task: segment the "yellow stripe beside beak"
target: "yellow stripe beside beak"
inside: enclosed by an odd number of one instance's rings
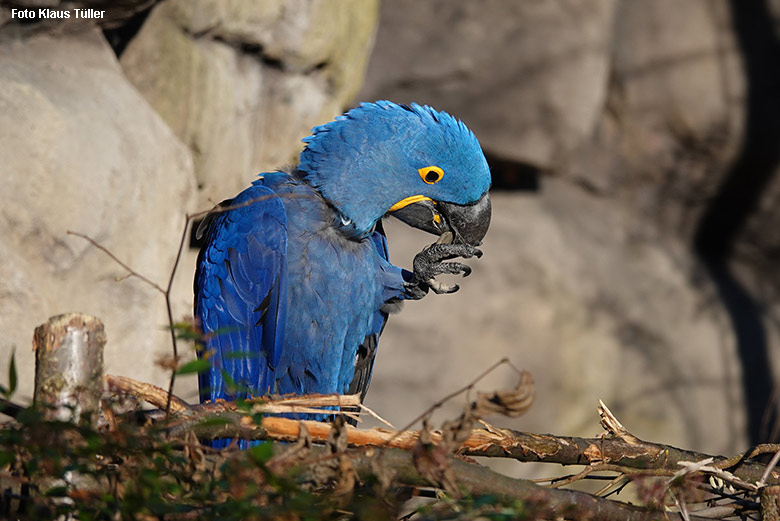
[[[403,199],[399,201],[389,208],[389,212],[397,211],[411,204],[425,200],[434,201],[430,198],[422,195],[415,195]]]

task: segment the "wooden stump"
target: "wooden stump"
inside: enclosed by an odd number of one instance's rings
[[[34,402],[41,407],[46,418],[52,420],[84,422],[92,425],[96,424],[103,387],[103,348],[106,342],[103,323],[97,318],[80,313],[71,313],[51,317],[48,322],[35,328],[33,343],[36,359]]]
[[[761,490],[760,501],[760,509],[762,521],[780,521],[780,486],[775,485],[773,486],[766,486]]]

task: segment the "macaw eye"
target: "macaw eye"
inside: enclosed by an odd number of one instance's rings
[[[443,177],[444,173],[442,169],[436,166],[429,166],[418,169],[418,172],[423,181],[428,184],[433,184],[439,182]]]

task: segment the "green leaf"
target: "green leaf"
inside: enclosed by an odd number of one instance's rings
[[[45,495],[51,497],[62,497],[67,495],[67,486],[56,486],[49,489],[45,492]]]
[[[15,458],[14,453],[10,452],[2,451],[0,451],[0,469],[12,463],[14,463],[13,462]]]
[[[225,383],[225,386],[230,390],[235,390],[237,386],[235,382],[228,372],[222,369],[221,374],[222,378]]]
[[[201,359],[197,359],[186,363],[179,367],[176,372],[178,375],[194,373],[199,373],[208,370],[210,366],[209,361]]]
[[[255,462],[259,464],[265,464],[273,455],[273,444],[266,442],[249,448],[250,455]]]
[[[185,340],[202,341],[203,339],[203,335],[201,331],[192,324],[184,322],[180,322],[173,324],[172,328],[175,333],[177,338]]]
[[[41,412],[38,408],[32,407],[27,407],[20,411],[17,415],[15,420],[23,425],[32,426],[39,423],[43,420],[43,416]]]
[[[16,366],[15,359],[15,347],[12,351],[10,360],[9,364],[8,375],[8,379],[9,385],[7,389],[3,387],[2,392],[6,397],[10,397],[15,391],[17,387],[18,383],[18,379]]]

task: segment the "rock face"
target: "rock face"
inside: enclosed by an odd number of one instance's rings
[[[744,78],[730,10],[726,2],[691,1],[682,5],[666,0],[654,2],[619,2],[616,11],[611,56],[610,83],[601,116],[592,128],[594,138],[583,144],[560,169],[561,174],[596,191],[622,200],[643,219],[685,236],[692,233],[701,210],[717,187],[739,146],[745,112],[744,97]]]
[[[591,0],[576,2],[508,2],[500,0],[473,2],[395,0],[382,4],[381,22],[361,99],[389,98],[395,101],[427,103],[457,115],[474,130],[487,150],[503,158],[529,163],[544,169],[553,166],[558,158],[589,137],[602,109],[607,92],[610,51],[610,31],[615,9],[613,0]]]
[[[772,61],[780,52],[776,31],[777,3],[709,1],[524,2],[508,7],[505,2],[402,1],[382,4],[377,44],[360,99],[390,98],[400,102],[419,101],[452,111],[473,128],[489,155],[544,173],[538,198],[496,199],[494,223],[474,275],[463,284],[463,294],[413,305],[421,311],[393,317],[384,338],[368,402],[401,424],[413,414],[389,407],[392,400],[404,406],[418,393],[426,405],[469,380],[484,366],[506,354],[519,365],[536,369],[537,405],[519,424],[525,429],[593,435],[598,429],[593,411],[598,397],[616,406],[618,417],[641,436],[717,452],[744,448],[746,430],[752,442],[772,438],[772,414],[762,426],[764,408],[771,410],[778,338],[777,216],[780,110],[771,86],[780,82]],[[390,242],[395,262],[408,263],[414,250],[399,230]],[[414,374],[408,367],[436,367]]]
[[[126,80],[112,51],[98,31],[56,36],[43,35],[0,41],[0,194],[0,310],[0,330],[0,366],[6,367],[12,347],[16,346],[22,396],[30,396],[33,384],[31,341],[33,328],[57,313],[79,311],[99,316],[105,324],[109,345],[104,357],[109,370],[164,383],[166,374],[154,365],[155,354],[166,348],[164,301],[156,291],[134,278],[116,282],[127,272],[83,239],[65,234],[69,230],[89,235],[110,249],[116,256],[153,281],[164,284],[171,268],[186,213],[194,208],[195,185],[190,154],[151,107]]]
[[[300,141],[314,125],[328,121],[341,112],[360,87],[376,24],[377,0],[353,0],[342,2],[319,0],[225,2],[220,0],[169,0],[156,7],[122,56],[121,62],[127,76],[158,111],[180,139],[192,149],[203,207],[233,195],[248,185],[255,173],[293,163],[302,147]]]

